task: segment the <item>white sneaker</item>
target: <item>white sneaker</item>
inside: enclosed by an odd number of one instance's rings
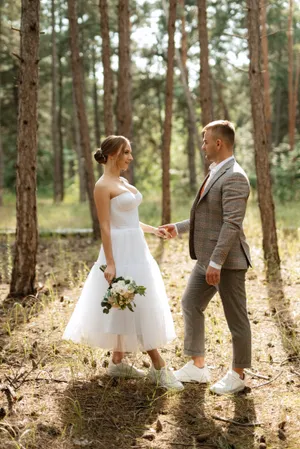
[[[185,365],[180,369],[174,372],[175,376],[179,381],[184,382],[193,382],[206,383],[210,382],[210,374],[209,370],[206,365],[202,368],[200,368],[194,365],[194,361],[192,360]]]
[[[219,395],[236,393],[245,389],[245,381],[240,378],[239,374],[232,370],[229,370],[225,376],[220,380],[210,387],[210,391]]]
[[[112,360],[109,363],[107,370],[107,374],[112,377],[129,378],[138,378],[145,377],[145,372],[136,368],[132,365],[130,365],[122,361],[122,362],[118,364],[114,364]]]
[[[161,367],[163,368],[156,370],[152,365],[149,371],[148,376],[151,382],[168,390],[181,390],[185,389],[181,382],[177,380],[173,372],[167,369],[167,367]]]

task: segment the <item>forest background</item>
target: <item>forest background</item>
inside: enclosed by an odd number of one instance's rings
[[[132,448],[184,449],[188,447],[226,449],[299,449],[300,306],[300,139],[299,87],[300,67],[300,6],[292,0],[248,1],[178,0],[163,1],[93,0],[25,0],[13,2],[2,0],[1,5],[1,56],[0,226],[0,448],[11,449]],[[91,206],[92,179],[101,175],[101,168],[91,163],[93,151],[109,133],[124,134],[131,139],[134,158],[133,169],[127,175],[145,197],[139,211],[141,220],[153,225],[187,218],[194,197],[207,169],[201,155],[201,129],[209,120],[222,118],[234,121],[236,128],[235,156],[250,177],[251,191],[245,222],[245,230],[251,249],[253,266],[246,276],[249,316],[253,332],[253,368],[247,375],[247,391],[240,396],[215,398],[198,386],[190,385],[176,398],[145,382],[113,380],[104,375],[110,352],[62,342],[61,337],[87,275],[98,254],[97,225]],[[170,368],[177,369],[186,362],[183,352],[183,327],[180,299],[193,265],[189,257],[187,236],[164,243],[147,236],[147,240],[163,274],[178,335],[175,342],[162,350]],[[220,302],[216,296],[207,312],[207,354],[213,378],[218,379],[229,364],[231,343]],[[38,128],[34,119],[37,100],[25,96],[38,85]],[[144,369],[150,366],[143,354],[130,357],[135,364]],[[24,130],[31,128],[32,143],[24,146]],[[24,53],[26,37],[34,34],[32,49]],[[22,119],[24,104],[31,119]],[[33,58],[39,41],[38,59]],[[28,175],[25,183],[20,182],[24,173]],[[20,39],[20,22],[25,31]],[[273,213],[273,198],[275,204],[276,224]],[[82,79],[77,77],[82,65]]]
[[[53,44],[50,0],[41,4],[40,27],[39,98],[37,174],[40,211],[40,228],[51,227],[57,228],[71,227],[73,220],[69,204],[76,204],[76,215],[81,217],[76,226],[89,228],[90,224],[85,204],[78,205],[78,201],[85,202],[84,181],[80,176],[80,146],[72,87],[67,2],[56,2],[54,14],[57,70],[53,73]],[[134,182],[144,195],[149,215],[158,224],[160,217],[162,182],[162,149],[168,36],[166,16],[159,1],[137,1],[130,4],[131,100],[132,119],[131,138],[134,156]],[[213,115],[214,119],[224,118],[232,120],[237,127],[236,157],[248,173],[255,198],[256,180],[248,72],[248,49],[244,2],[225,1],[207,1],[207,22],[209,37],[209,61]],[[284,204],[299,200],[300,191],[299,132],[300,126],[299,107],[294,128],[299,131],[292,150],[289,145],[289,74],[288,33],[289,3],[275,0],[267,4],[267,25],[270,85],[272,150],[270,156],[275,200]],[[3,2],[1,43],[3,51],[1,57],[1,77],[2,85],[1,106],[0,199],[2,203],[0,228],[14,228],[14,205],[17,127],[18,89],[18,58],[12,55],[19,53],[20,37],[17,30],[20,24],[20,2]],[[94,1],[78,1],[79,44],[84,68],[84,84],[91,148],[96,149],[105,135],[103,101],[103,74],[99,8]],[[203,177],[203,170],[196,138],[191,125],[179,69],[175,61],[170,180],[173,205],[192,197]],[[200,68],[197,8],[194,1],[186,1],[184,7],[178,6],[175,39],[176,45],[185,59],[190,89],[196,110],[197,128],[201,130],[200,90],[199,83]],[[109,19],[114,114],[116,118],[118,71],[118,5],[115,0],[109,0]],[[296,2],[293,17],[293,48],[295,87],[294,96],[296,102],[300,99],[296,79],[299,75],[299,49],[300,33],[299,6]],[[57,78],[57,124],[55,145],[61,148],[61,165],[55,168],[52,132],[53,109],[52,100],[53,75]],[[63,197],[65,206],[58,222],[51,223],[52,197],[57,204]],[[57,170],[63,170],[60,193],[54,191],[60,179]],[[177,212],[177,207],[173,207],[173,219],[179,219]],[[184,19],[185,35],[181,32]],[[99,174],[94,163],[95,176]]]

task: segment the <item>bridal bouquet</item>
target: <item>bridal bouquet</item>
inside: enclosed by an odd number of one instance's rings
[[[108,314],[110,309],[113,307],[123,310],[127,308],[133,312],[133,306],[136,307],[135,302],[134,304],[133,300],[136,294],[145,295],[146,289],[144,286],[138,286],[132,278],[128,277],[121,277],[114,278],[108,288],[100,305],[103,307],[103,313]],[[101,265],[100,269],[104,272],[106,268],[106,265]]]

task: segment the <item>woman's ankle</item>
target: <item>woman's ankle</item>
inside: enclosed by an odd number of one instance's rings
[[[153,366],[155,369],[156,370],[160,370],[166,366],[165,362],[163,361],[162,363],[160,362],[153,363],[152,361]]]
[[[118,352],[114,352],[112,355],[112,362],[116,365],[122,362],[124,355],[124,353]]]

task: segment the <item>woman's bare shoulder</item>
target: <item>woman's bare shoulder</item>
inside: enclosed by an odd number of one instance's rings
[[[105,179],[102,177],[101,176],[95,184],[94,191],[100,194],[110,193],[112,187],[110,182]]]

